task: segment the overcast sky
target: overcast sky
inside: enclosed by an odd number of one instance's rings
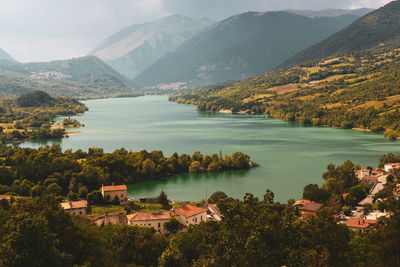
[[[134,24],[155,20],[171,14],[179,14],[194,17],[207,17],[219,20],[246,11],[263,11],[289,9],[309,9],[318,10],[331,8],[355,9],[364,7],[377,8],[388,3],[392,0],[0,0],[0,46],[20,62],[45,61],[83,56],[92,50],[97,44],[110,35],[127,26]]]

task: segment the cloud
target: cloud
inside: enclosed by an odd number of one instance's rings
[[[377,8],[386,4],[391,0],[259,0],[0,0],[0,48],[4,49],[17,59],[24,62],[41,60],[46,61],[57,59],[84,56],[93,48],[105,38],[125,27],[135,24],[155,20],[171,14],[180,14],[195,17],[208,17],[216,19],[223,19],[232,15],[248,11],[261,11],[291,9],[315,9],[340,8],[351,9],[363,7]]]

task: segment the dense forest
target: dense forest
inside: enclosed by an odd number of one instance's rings
[[[34,91],[23,94],[18,97],[8,97],[0,98],[0,143],[30,139],[62,138],[65,134],[64,128],[53,129],[51,126],[56,116],[68,116],[82,113],[88,110],[86,106],[73,98],[65,97],[52,97],[46,93],[41,91]],[[76,124],[79,122],[73,122]]]
[[[192,155],[175,153],[169,157],[165,157],[161,151],[148,152],[144,150],[139,152],[128,151],[122,148],[110,153],[104,153],[102,148],[90,148],[88,152],[80,150],[74,151],[70,150],[62,151],[59,145],[55,145],[36,149],[13,147],[4,145],[0,146],[0,194],[10,193],[21,196],[38,196],[53,193],[57,196],[64,196],[77,194],[81,197],[97,196],[102,185],[119,184],[130,184],[141,181],[148,181],[187,172],[217,171],[247,169],[258,166],[257,163],[253,163],[248,155],[238,152],[228,155],[216,154],[206,155],[196,152]]]
[[[378,132],[383,131],[389,139],[394,139],[400,136],[400,70],[400,49],[387,45],[383,45],[359,52],[355,52],[344,56],[331,58],[305,64],[287,69],[278,70],[241,81],[192,89],[170,96],[171,101],[197,105],[199,110],[215,112],[222,110],[230,110],[235,113],[255,113],[264,114],[271,118],[283,119],[289,121],[296,121],[303,124],[322,125],[341,128],[359,128]]]

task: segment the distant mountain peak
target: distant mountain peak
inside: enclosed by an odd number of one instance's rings
[[[190,38],[203,29],[214,22],[209,19],[196,19],[177,14],[173,14],[156,21],[140,24],[136,24],[123,29],[105,40],[90,53],[102,59],[116,70],[128,77],[133,78],[144,69],[152,64],[167,53],[174,50],[185,41]]]
[[[12,57],[4,50],[0,48],[0,60],[8,60],[13,61],[15,62],[16,60]]]

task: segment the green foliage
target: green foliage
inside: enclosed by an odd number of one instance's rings
[[[17,98],[4,98],[0,97],[0,103],[4,108],[4,112],[0,114],[0,123],[5,123],[5,127],[0,133],[0,142],[20,141],[27,139],[38,139],[61,138],[66,134],[63,128],[53,129],[50,126],[54,118],[58,116],[74,115],[85,112],[87,108],[85,105],[72,98],[64,97],[51,97],[46,93],[39,91],[32,91],[34,92],[27,93]]]
[[[231,110],[235,113],[241,113],[264,114],[268,117],[317,126],[326,126],[349,129],[356,128],[378,132],[385,132],[385,136],[391,139],[396,139],[400,134],[400,105],[398,100],[400,96],[400,89],[398,85],[400,81],[400,41],[397,45],[380,47],[324,59],[312,64],[307,64],[286,69],[280,69],[240,81],[189,89],[169,96],[169,100],[177,102],[196,105],[200,111],[218,112],[223,109]]]
[[[222,200],[224,200],[228,197],[225,192],[220,191],[218,191],[214,193],[209,197],[208,202],[212,204],[215,204]]]
[[[98,190],[101,186],[113,183],[120,184],[131,184],[143,181],[149,181],[182,173],[188,172],[193,159],[190,155],[184,154],[180,155],[176,154],[166,158],[161,151],[148,152],[144,150],[139,152],[117,150],[112,153],[105,153],[99,148],[90,148],[87,153],[80,150],[73,152],[69,150],[62,152],[60,146],[56,145],[35,149],[23,148],[0,145],[0,156],[2,160],[0,164],[0,180],[1,184],[0,191],[11,192],[26,196],[40,196],[47,192],[58,195],[67,196],[70,192],[77,193],[80,198],[88,197],[89,202],[99,204],[104,203],[102,195]],[[205,169],[209,169],[210,165],[214,162],[219,171],[244,168],[251,168],[250,156],[237,152],[231,156],[212,154],[213,162],[202,161]]]
[[[164,227],[168,232],[172,234],[176,234],[180,229],[180,224],[178,220],[174,217],[171,218],[167,221],[169,222],[164,223]]]
[[[158,197],[157,198],[157,202],[162,205],[162,209],[163,209],[167,210],[171,208],[171,204],[170,206],[169,201],[167,195],[164,191],[161,191]]]
[[[303,192],[303,199],[307,199],[318,203],[326,203],[330,198],[331,194],[326,190],[322,188],[319,188],[317,184],[310,184],[306,186],[305,185]]]

